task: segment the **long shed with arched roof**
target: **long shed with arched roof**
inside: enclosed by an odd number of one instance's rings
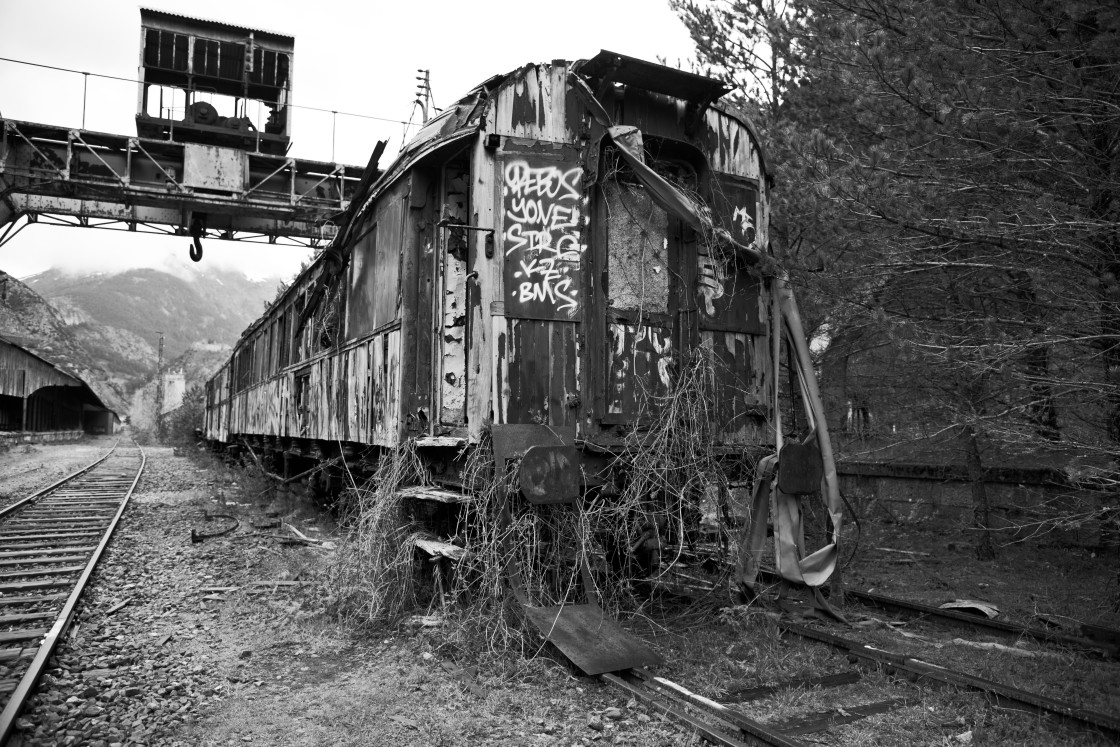
[[[32,352],[11,339],[0,336],[0,436],[6,440],[14,438],[55,440],[77,437],[84,433],[112,433],[119,429],[120,420],[117,414],[106,406],[83,380]]]

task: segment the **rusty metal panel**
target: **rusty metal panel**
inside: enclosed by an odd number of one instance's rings
[[[229,431],[234,433],[275,436],[289,435],[289,377],[282,375],[267,380],[235,395],[232,402],[232,414]]]
[[[369,389],[364,403],[369,412],[369,443],[387,446],[393,446],[400,442],[401,379],[399,374],[401,333],[398,328],[373,338],[369,343],[370,356]]]
[[[388,403],[387,410],[387,417],[384,426],[386,432],[385,443],[395,445],[401,441],[401,424],[402,381],[400,376],[401,366],[401,346],[402,334],[400,329],[395,329],[387,333],[387,366],[389,374],[387,384]]]
[[[760,315],[761,284],[759,280],[750,276],[747,272],[729,269],[727,260],[704,253],[697,253],[697,304],[699,311],[701,329],[718,329],[763,334],[765,330]]]
[[[533,423],[557,426],[575,426],[580,402],[579,387],[579,360],[576,342],[577,324],[564,322],[508,318],[498,340],[499,357],[497,374],[501,393],[497,423]]]
[[[588,206],[582,183],[583,169],[575,158],[564,158],[564,154],[544,153],[528,150],[505,152],[500,160],[502,229],[500,245],[504,263],[505,312],[512,317],[543,319],[577,320],[581,316],[583,301],[580,285],[581,268],[587,248],[583,236]]]
[[[241,193],[245,188],[245,177],[248,166],[248,154],[243,150],[232,148],[192,143],[184,143],[183,177],[182,182],[185,187],[233,193]]]
[[[535,140],[558,142],[575,142],[576,134],[570,123],[567,111],[568,99],[567,68],[564,64],[547,65],[529,65],[513,73],[494,94],[494,118],[492,131],[498,134]]]
[[[655,665],[663,662],[662,658],[636,638],[622,629],[616,621],[609,617],[595,603],[542,608],[524,607],[528,619],[579,668],[589,675]]]
[[[704,150],[709,160],[711,170],[756,180],[761,179],[761,163],[758,143],[755,142],[749,130],[740,122],[725,112],[713,107],[706,110],[703,120],[704,133],[701,137]]]
[[[602,419],[604,423],[627,422],[659,408],[658,398],[667,396],[671,388],[671,368],[674,357],[674,348],[671,330],[660,326],[624,323],[610,323],[607,330],[606,413]]]
[[[552,446],[538,445],[527,449],[518,471],[519,487],[526,500],[535,505],[570,503],[581,496],[578,452],[574,446]]]
[[[713,383],[714,425],[720,441],[726,443],[750,443],[756,441],[759,435],[759,421],[756,419],[763,410],[764,404],[761,379],[755,363],[758,350],[756,336],[743,333],[716,331],[701,331],[701,346],[710,352],[712,359]]]

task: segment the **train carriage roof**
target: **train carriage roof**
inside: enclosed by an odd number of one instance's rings
[[[300,281],[311,274],[318,273],[317,291],[329,276],[340,271],[346,264],[345,248],[350,233],[377,198],[415,164],[440,148],[462,141],[478,133],[483,126],[492,95],[498,88],[516,79],[534,65],[530,64],[487,79],[425,124],[384,171],[377,169],[378,148],[368,165],[358,193],[342,219],[339,232],[317,261],[304,270],[285,294],[294,292]],[[571,70],[582,80],[600,88],[612,84],[621,84],[682,100],[697,109],[714,108],[742,124],[749,132],[756,145],[764,174],[767,157],[760,138],[752,122],[740,112],[718,101],[731,90],[724,82],[691,72],[671,68],[606,50],[602,50],[592,58],[571,63]],[[242,336],[246,337],[260,325],[262,318],[246,329]]]

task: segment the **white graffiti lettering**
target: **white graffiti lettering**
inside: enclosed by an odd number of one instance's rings
[[[579,184],[582,172],[578,167],[563,171],[557,167],[551,166],[535,168],[529,166],[523,159],[509,162],[505,169],[505,189],[511,196],[528,196],[541,198],[578,200],[581,193]]]
[[[702,255],[698,255],[699,275],[697,282],[698,292],[704,303],[704,310],[707,316],[712,317],[716,315],[714,301],[725,296],[724,284],[726,279],[726,274],[722,266],[709,257]]]
[[[756,233],[754,217],[749,209],[745,207],[735,207],[732,219],[733,223],[737,225],[739,231],[747,240],[752,241],[755,237]]]
[[[504,217],[503,250],[516,284],[510,295],[519,304],[545,303],[562,312],[574,313],[579,305],[576,281],[584,248],[579,239],[585,201],[581,194],[582,171],[578,166],[565,170],[555,166],[531,167],[524,159],[507,163],[504,170],[503,199]]]

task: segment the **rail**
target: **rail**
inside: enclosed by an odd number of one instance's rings
[[[146,454],[137,444],[140,462],[131,481],[118,498],[104,499],[105,491],[114,492],[128,480],[107,479],[99,490],[57,501],[55,506],[50,505],[51,497],[67,484],[71,484],[105,463],[119,447],[119,438],[111,450],[101,458],[46,488],[35,493],[4,511],[1,517],[9,521],[20,518],[18,509],[41,504],[48,510],[75,511],[75,504],[86,506],[87,528],[83,534],[91,534],[103,527],[97,520],[104,517],[88,507],[94,504],[119,501],[119,505],[101,534],[100,542],[93,549],[51,627],[41,637],[36,654],[13,690],[0,716],[0,744],[5,743],[24,704],[34,688],[55,649],[69,627],[82,594],[129,503],[131,497],[146,465]],[[12,533],[26,542],[33,537],[37,541],[24,545],[23,553],[42,556],[44,550],[36,546],[45,539],[75,536],[73,521],[55,517],[60,531],[53,533],[34,529],[29,533]],[[37,630],[16,633],[11,640],[32,640],[39,637]],[[27,603],[36,597],[25,597],[8,601],[20,604]],[[29,571],[26,575],[47,575],[41,570]],[[34,520],[27,523],[27,527],[37,527],[42,522]],[[10,550],[4,554],[20,555],[21,550]],[[50,573],[66,572],[71,569],[59,569]]]

